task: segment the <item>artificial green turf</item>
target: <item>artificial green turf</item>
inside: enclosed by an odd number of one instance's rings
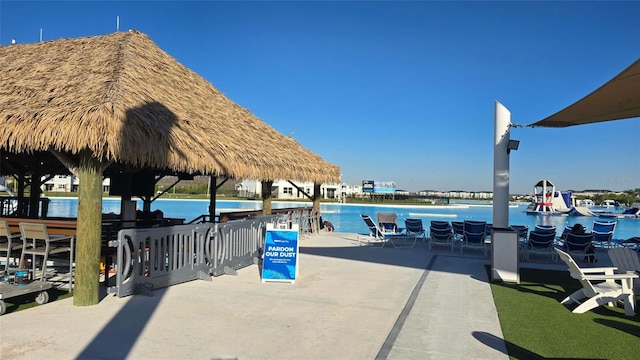
[[[48,290],[49,296],[49,300],[47,304],[39,305],[35,302],[36,293],[18,296],[4,300],[6,305],[6,311],[5,315],[10,313],[27,309],[36,306],[45,306],[49,303],[54,301],[72,297],[74,293],[64,289],[57,289],[53,288]]]
[[[512,359],[546,359],[550,358],[593,359],[640,359],[640,309],[636,307],[636,314],[633,318],[625,316],[622,306],[614,307],[602,306],[582,314],[575,314],[570,311],[577,305],[563,305],[559,302],[573,292],[581,287],[578,281],[570,277],[568,271],[561,271],[526,269],[520,269],[520,284],[496,283],[491,284],[494,299],[508,352]]]

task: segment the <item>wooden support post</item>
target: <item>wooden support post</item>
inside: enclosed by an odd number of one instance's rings
[[[263,215],[271,215],[272,213],[272,189],[273,181],[271,180],[266,180],[262,181],[262,189],[263,211]]]
[[[313,201],[313,208],[314,210],[318,210],[320,209],[321,191],[321,184],[315,183],[314,182]]]
[[[217,184],[217,180],[216,175],[212,174],[210,176],[209,188],[210,190],[209,209],[209,218],[211,223],[215,223],[216,202]]]
[[[40,163],[38,163],[34,166],[31,178],[30,187],[29,205],[28,212],[28,217],[34,219],[39,218],[39,211],[41,188],[40,190],[41,178],[42,172]]]
[[[78,206],[77,232],[76,239],[76,255],[75,288],[73,302],[75,306],[86,306],[98,304],[99,300],[99,273],[102,215],[102,163],[94,157],[92,152],[86,149],[80,152]]]
[[[25,196],[26,180],[26,175],[22,172],[16,175],[16,179],[18,182],[18,191],[17,195],[18,199],[18,217],[23,217],[21,218],[27,217],[27,204],[24,200]]]

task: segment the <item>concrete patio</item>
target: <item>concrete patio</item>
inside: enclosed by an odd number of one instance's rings
[[[154,291],[150,297],[139,295],[122,298],[106,295],[98,305],[87,307],[73,307],[71,298],[0,316],[0,353],[3,359],[188,359],[508,359],[485,268],[491,261],[469,250],[464,256],[439,248],[430,253],[421,241],[412,249],[359,247],[356,234],[323,232],[300,239],[299,274],[295,284],[261,282],[258,265],[240,269],[237,276],[217,276],[211,281],[193,281]],[[566,269],[564,264],[530,263],[537,267]]]

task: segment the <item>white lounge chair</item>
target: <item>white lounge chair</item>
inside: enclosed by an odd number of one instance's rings
[[[617,272],[620,273],[635,272],[636,274],[640,274],[640,262],[639,253],[632,250],[628,248],[613,248],[608,250],[608,254],[614,266],[617,267]],[[634,293],[640,294],[640,278],[636,278],[634,281]]]
[[[361,215],[361,217],[369,229],[369,235],[359,235],[358,238],[360,245],[380,245],[380,247],[384,247],[389,242],[394,248],[405,247],[411,247],[415,246],[417,236],[410,236],[400,233],[393,233],[391,234],[383,232],[380,227],[376,224],[370,216],[366,215]],[[413,245],[401,245],[393,240],[404,241],[408,240],[413,239]]]
[[[615,274],[614,271],[618,268],[612,267],[586,268],[580,268],[569,254],[557,248],[555,250],[559,256],[568,266],[571,277],[580,281],[582,288],[576,291],[564,299],[561,304],[569,304],[575,302],[579,304],[572,312],[575,313],[583,313],[604,304],[608,304],[612,307],[616,301],[623,301],[626,316],[635,316],[635,299],[633,289],[633,278],[639,278],[637,274],[630,273],[622,274]],[[621,281],[621,284],[616,283],[616,280]],[[594,283],[601,280],[603,282]],[[586,301],[580,302],[586,298]]]

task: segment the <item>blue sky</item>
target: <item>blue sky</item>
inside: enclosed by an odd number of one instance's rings
[[[42,28],[43,40],[100,35],[115,32],[117,16],[122,30],[134,28],[148,35],[158,46],[214,85],[217,89],[282,133],[291,135],[300,143],[332,163],[339,164],[344,182],[359,183],[363,180],[396,181],[398,189],[492,191],[494,102],[499,101],[511,111],[514,124],[529,124],[557,112],[596,89],[640,57],[640,2],[441,2],[419,1],[388,2],[338,1],[120,1],[1,1],[0,6],[0,44],[38,42]],[[558,129],[538,128],[514,128],[510,137],[521,141],[519,150],[511,153],[511,193],[529,193],[539,179],[551,179],[560,190],[606,189],[617,190],[640,188],[640,118]]]

